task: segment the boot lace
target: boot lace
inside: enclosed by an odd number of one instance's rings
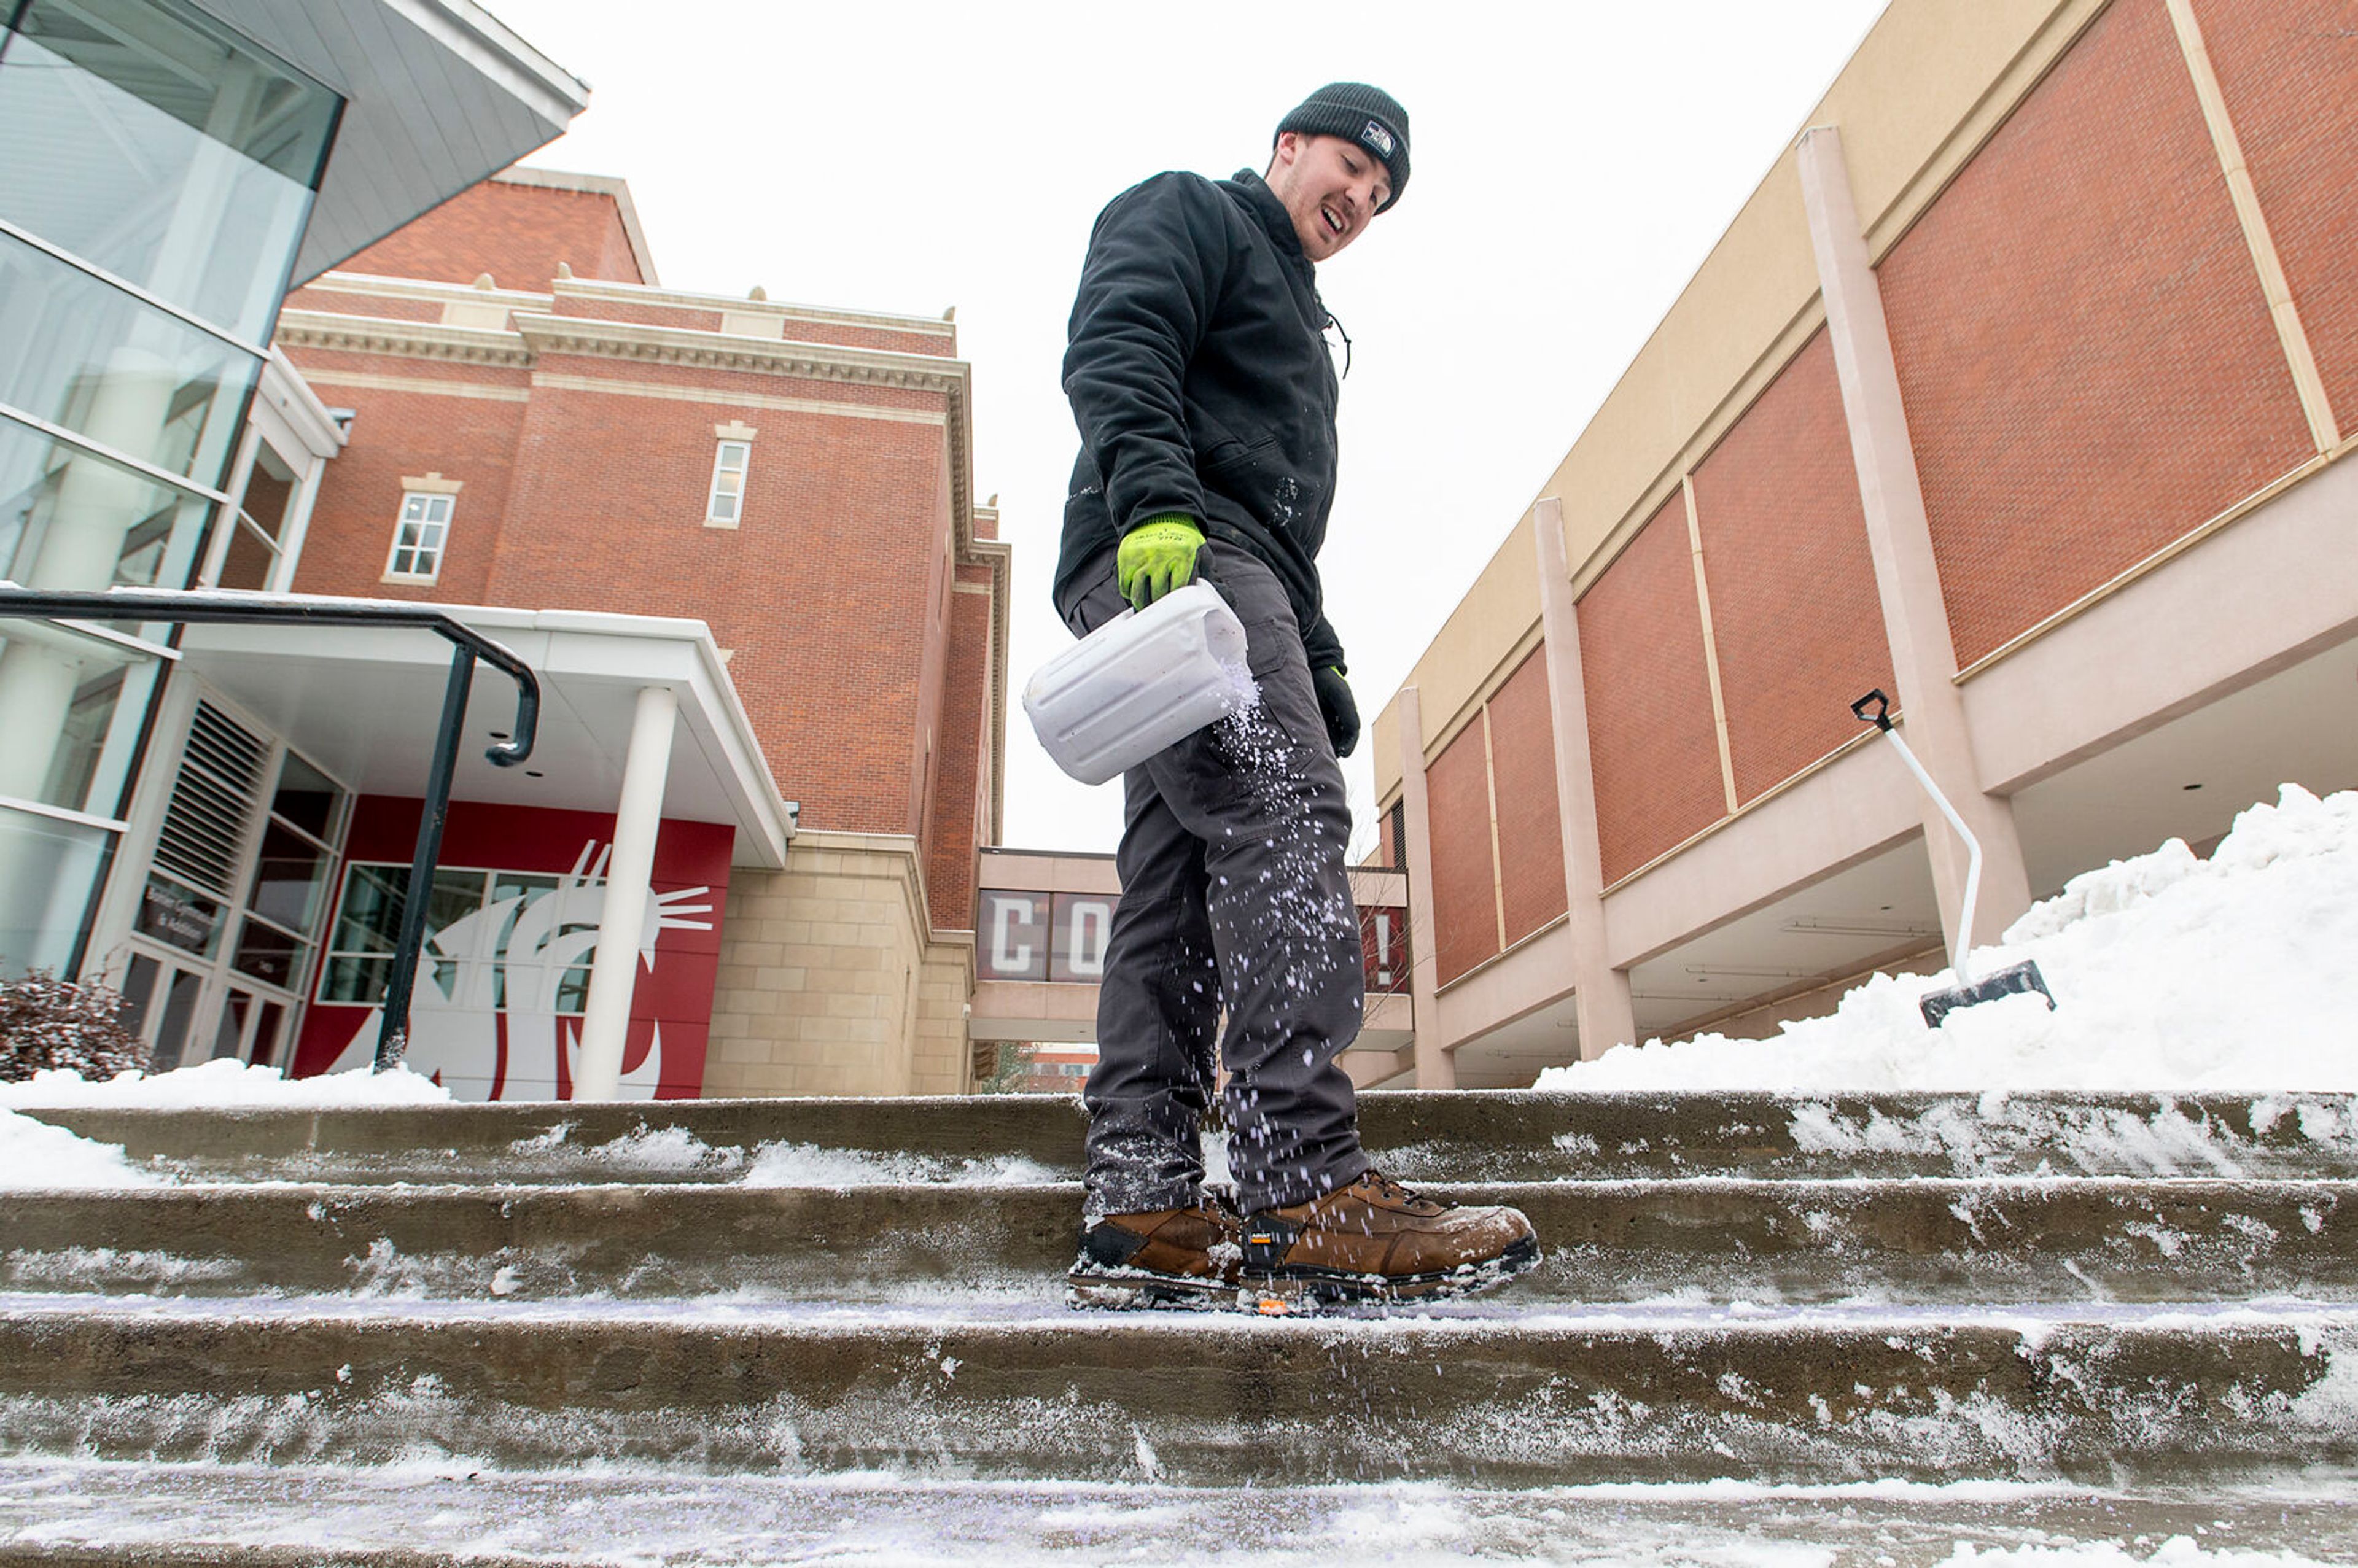
[[[1423,1195],[1370,1168],[1362,1178],[1373,1185],[1379,1198],[1404,1205],[1413,1213],[1427,1216],[1438,1214],[1456,1206]]]

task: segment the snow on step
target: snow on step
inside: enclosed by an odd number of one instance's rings
[[[999,1568],[1091,1568],[1109,1562],[1225,1562],[1261,1568],[1320,1568],[1374,1559],[1403,1568],[1510,1559],[1552,1563],[1957,1564],[1961,1552],[2021,1552],[2024,1568],[2299,1568],[2358,1559],[2358,1512],[2325,1487],[2169,1491],[2140,1495],[2047,1483],[1764,1485],[1736,1482],[1571,1485],[1505,1492],[1414,1481],[1269,1490],[1195,1488],[1155,1479],[1153,1454],[1141,1453],[1137,1476],[1122,1482],[943,1480],[883,1470],[837,1476],[684,1476],[661,1473],[496,1472],[421,1461],[380,1469],[0,1460],[0,1542],[16,1530],[43,1545],[0,1552],[0,1566],[134,1563],[139,1568],[319,1568],[646,1564],[655,1542],[665,1568],[736,1568],[754,1563],[978,1563]]]
[[[953,1302],[959,1294],[1053,1300],[1072,1254],[1078,1186],[1033,1184],[988,1188],[933,1185],[754,1188],[721,1185],[542,1187],[182,1186],[113,1192],[19,1192],[0,1221],[0,1290],[232,1295],[259,1292],[411,1293],[465,1299],[744,1295],[812,1303]],[[1808,1303],[1857,1297],[1915,1302],[2195,1301],[2246,1294],[2358,1302],[2358,1182],[2022,1177],[1815,1181],[1715,1178],[1429,1187],[1465,1203],[1510,1203],[1531,1215],[1546,1245],[1541,1266],[1499,1295],[1511,1303],[1630,1301],[1663,1296]]]
[[[731,1474],[892,1469],[946,1476],[1135,1479],[1144,1451],[1161,1477],[1194,1485],[1299,1485],[1417,1477],[1485,1486],[1546,1485],[1564,1480],[1823,1482],[1880,1476],[2166,1484],[2174,1479],[2251,1480],[2290,1468],[2350,1476],[2358,1458],[2358,1314],[2345,1309],[1705,1313],[1664,1310],[1293,1322],[1161,1314],[1090,1318],[700,1308],[460,1310],[432,1303],[235,1303],[233,1310],[16,1299],[0,1312],[0,1451],[125,1459],[361,1465],[442,1459],[504,1468],[613,1463]]]

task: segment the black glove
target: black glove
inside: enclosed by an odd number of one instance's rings
[[[1350,687],[1340,666],[1320,665],[1313,670],[1314,686],[1325,723],[1336,757],[1347,757],[1355,749],[1361,731],[1361,721]]]

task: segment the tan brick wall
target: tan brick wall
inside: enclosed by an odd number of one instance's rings
[[[972,935],[963,933],[930,942],[921,972],[915,1033],[912,1049],[912,1068],[908,1092],[917,1094],[960,1094],[970,1090],[972,1053],[967,1038],[968,1000],[973,993],[975,961]]]
[[[805,832],[789,847],[785,869],[773,873],[741,869],[733,873],[726,909],[704,1090],[705,1096],[887,1095],[913,1092],[920,1061],[931,1067],[941,1048],[933,1035],[920,1053],[922,982],[930,947],[915,841],[905,836]]]

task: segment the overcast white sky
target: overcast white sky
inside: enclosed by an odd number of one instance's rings
[[[975,370],[977,496],[999,495],[1015,560],[1011,686],[1068,641],[1047,602],[1075,431],[1057,381],[1065,319],[1091,220],[1112,195],[1156,170],[1260,168],[1282,113],[1326,81],[1368,80],[1397,96],[1412,116],[1412,180],[1400,206],[1321,271],[1321,293],[1357,344],[1342,398],[1342,477],[1320,566],[1362,710],[1371,721],[1879,13],[1885,0],[1561,0],[1552,5],[955,4],[798,5],[487,0],[496,16],[594,89],[590,110],[530,163],[628,178],[664,283],[675,287],[925,315],[957,307],[961,351]],[[1037,747],[1017,705],[1009,723],[1005,842],[1023,847],[1110,850],[1120,830],[1120,784],[1087,789],[1064,778]],[[1372,835],[1372,774],[1366,745],[1347,765],[1361,845]],[[825,759],[776,757],[784,787]]]

